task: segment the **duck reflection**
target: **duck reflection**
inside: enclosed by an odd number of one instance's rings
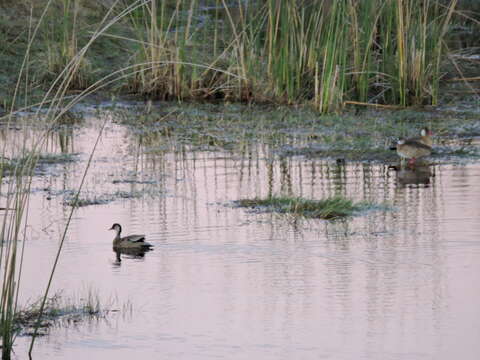
[[[122,260],[122,256],[127,258],[134,259],[143,259],[146,253],[152,250],[148,248],[143,249],[139,248],[120,248],[114,247],[112,248],[116,256],[116,264],[120,264]]]
[[[429,185],[431,177],[433,177],[433,174],[430,168],[427,164],[418,165],[413,167],[404,167],[406,168],[399,167],[394,167],[398,183],[402,185],[416,184],[420,184]]]

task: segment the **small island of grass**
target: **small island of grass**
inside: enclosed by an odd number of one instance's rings
[[[263,199],[258,198],[250,199],[242,199],[236,202],[238,206],[242,207],[257,208],[268,211],[291,214],[297,216],[301,216],[309,218],[333,219],[351,216],[357,212],[371,208],[372,204],[364,202],[359,202],[355,203],[353,200],[340,196],[336,196],[320,200],[311,200],[298,197],[293,197],[274,196]]]

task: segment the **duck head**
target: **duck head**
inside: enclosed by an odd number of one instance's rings
[[[109,230],[113,230],[116,231],[117,235],[121,235],[120,234],[122,230],[122,228],[120,224],[116,223],[115,222]]]

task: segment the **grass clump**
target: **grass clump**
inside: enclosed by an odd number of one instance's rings
[[[311,200],[298,197],[293,197],[273,196],[263,199],[258,198],[250,199],[241,199],[236,203],[241,207],[262,208],[268,211],[291,214],[295,216],[301,216],[310,218],[333,219],[350,216],[357,212],[370,206],[365,203],[354,203],[353,200],[340,196],[336,196],[320,200]]]
[[[118,199],[135,199],[140,198],[145,195],[146,191],[123,191],[119,190],[115,192],[110,194],[103,194],[99,195],[93,194],[85,194],[84,197],[70,197],[63,202],[64,205],[78,208],[83,207],[94,205],[104,205],[114,201]]]
[[[73,207],[84,207],[92,205],[102,205],[106,204],[111,201],[107,199],[96,197],[92,197],[94,198],[84,198],[74,199],[76,198],[70,199],[65,201],[64,204],[65,205]]]
[[[70,154],[64,153],[60,154],[48,153],[39,153],[35,154],[23,155],[19,157],[10,159],[5,157],[0,157],[0,177],[7,176],[23,176],[36,175],[42,172],[43,167],[50,165],[72,163],[75,159],[74,154]]]
[[[37,325],[40,330],[39,335],[47,335],[48,329],[59,322],[79,322],[86,318],[100,316],[102,312],[98,296],[90,291],[87,297],[76,300],[66,300],[62,298],[60,293],[48,298],[42,313],[40,311],[40,301],[37,301],[30,305],[17,311],[13,319],[13,325],[14,333],[25,336],[29,336],[33,335],[33,330]],[[36,324],[38,320],[40,315],[40,324]]]
[[[75,156],[74,154],[64,153],[43,153],[39,155],[38,162],[40,164],[57,164],[70,163],[75,161]]]

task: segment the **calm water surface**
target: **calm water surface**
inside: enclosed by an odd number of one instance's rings
[[[419,181],[430,184],[404,185],[415,181],[410,174],[398,174],[381,164],[348,163],[344,165],[327,160],[298,158],[279,159],[268,146],[258,145],[244,153],[176,150],[164,140],[152,144],[112,117],[108,120],[84,188],[84,197],[100,197],[115,194],[141,194],[134,198],[120,198],[107,204],[82,207],[75,212],[55,278],[52,293],[62,290],[65,297],[85,297],[89,290],[98,294],[102,308],[121,310],[108,313],[104,318],[87,320],[68,326],[59,326],[37,340],[33,359],[215,359],[477,359],[480,352],[480,289],[478,282],[480,263],[480,162],[431,166]],[[47,150],[58,153],[62,150],[78,154],[76,162],[49,166],[45,175],[34,178],[22,289],[22,302],[37,298],[44,288],[70,207],[64,205],[65,191],[77,187],[102,121],[90,114],[84,126],[76,127],[70,134],[57,133],[48,141]],[[242,198],[287,193],[317,200],[338,193],[356,199],[389,204],[391,208],[375,211],[342,221],[305,220],[272,214],[261,214],[232,206],[230,202]],[[115,222],[122,223],[125,234],[145,233],[156,249],[139,259],[123,255],[119,264],[111,247],[114,234],[106,230]],[[15,356],[24,359],[31,338],[21,336],[16,342]],[[5,141],[14,141],[7,131]]]

